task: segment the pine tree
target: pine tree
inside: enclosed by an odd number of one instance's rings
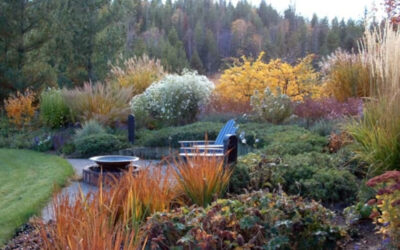
[[[197,50],[196,49],[192,55],[190,62],[190,66],[191,68],[196,70],[201,74],[205,73],[204,72],[204,70],[202,62],[198,54]]]
[[[33,1],[25,0],[7,0],[0,3],[1,8],[0,17],[0,84],[1,91],[0,98],[2,98],[10,92],[18,90],[22,90],[28,87],[36,89],[49,85],[55,85],[55,74],[48,62],[48,58],[45,54],[40,53],[51,37],[50,26],[50,14],[54,7],[54,3],[49,0],[37,0]]]

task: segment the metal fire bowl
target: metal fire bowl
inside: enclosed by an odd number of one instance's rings
[[[134,156],[111,155],[110,155],[107,155],[103,156],[97,156],[89,158],[89,160],[96,162],[98,165],[104,168],[115,169],[124,168],[134,162],[139,160],[139,158]]]

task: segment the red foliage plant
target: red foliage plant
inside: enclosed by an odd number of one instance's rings
[[[391,23],[396,24],[400,24],[400,0],[385,0],[384,3],[385,10],[388,15],[389,18]]]
[[[232,98],[233,99],[223,99],[216,95],[213,95],[211,99],[204,112],[208,114],[213,113],[225,113],[242,114],[251,112],[251,107],[249,102],[245,102],[236,100]]]
[[[400,216],[399,218],[400,210],[400,171],[388,171],[383,174],[370,179],[367,183],[368,186],[373,187],[377,190],[376,199],[371,200],[367,203],[372,204],[377,204],[373,212],[370,217],[372,218],[379,227],[379,232],[385,237],[390,237],[391,243],[395,248],[400,248]]]
[[[303,102],[296,105],[294,113],[298,116],[304,118],[312,120],[317,120],[322,118],[331,120],[347,116],[357,116],[362,114],[362,108],[363,104],[361,99],[355,98],[350,98],[345,102],[340,102],[333,98],[326,98],[317,100],[308,99]]]

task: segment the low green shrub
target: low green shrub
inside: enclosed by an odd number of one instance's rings
[[[258,148],[264,148],[263,151],[268,154],[275,154],[280,155],[291,154],[293,155],[302,153],[315,151],[318,152],[322,152],[324,148],[328,143],[327,138],[318,135],[298,126],[286,125],[276,126],[276,125],[256,123],[239,124],[239,136],[242,141],[251,146]]]
[[[116,136],[110,134],[102,133],[100,134],[94,134],[75,139],[74,141],[76,152],[80,154],[81,156],[85,157],[114,152],[127,146],[126,143]]]
[[[317,121],[308,129],[312,132],[321,136],[328,136],[333,132],[338,133],[338,123],[340,122],[333,120],[327,120],[324,119]]]
[[[52,133],[47,129],[43,128],[36,130],[21,130],[19,131],[9,130],[9,134],[0,135],[0,147],[4,148],[23,149],[28,149],[42,151],[47,151],[53,148],[52,137]]]
[[[62,94],[61,90],[57,89],[49,89],[42,92],[40,98],[40,113],[41,119],[46,126],[53,128],[60,128],[70,120],[70,111],[68,106]]]
[[[298,194],[304,197],[320,200],[324,202],[343,202],[348,203],[355,199],[358,188],[357,179],[351,172],[346,169],[341,167],[342,161],[337,155],[314,152],[309,152],[296,155],[286,155],[281,158],[276,156],[269,156],[268,158],[263,155],[255,153],[251,153],[246,156],[239,158],[238,165],[248,168],[250,179],[248,189],[252,190],[256,190],[264,188],[277,189],[281,186],[283,190],[291,194]]]
[[[150,147],[179,147],[178,141],[185,140],[205,140],[205,134],[207,134],[209,140],[214,140],[217,136],[220,130],[224,125],[223,123],[202,122],[198,122],[193,124],[177,127],[168,127],[157,130],[139,130],[137,133],[137,140],[134,144],[138,145]]]
[[[243,193],[244,190],[248,188],[250,181],[249,171],[247,167],[241,164],[238,164],[234,165],[232,174],[230,180],[229,187],[228,189],[229,193],[237,193],[235,194]]]
[[[357,204],[347,207],[343,210],[343,214],[347,225],[352,225],[358,222],[363,219],[369,219],[373,209],[373,206],[368,205],[367,203],[359,202]]]
[[[65,143],[61,149],[61,153],[65,155],[69,155],[75,152],[76,151],[75,146],[75,144],[73,143],[66,143],[66,145]]]
[[[176,249],[289,249],[335,249],[336,243],[341,237],[341,232],[339,228],[331,224],[333,213],[315,201],[307,202],[303,201],[301,197],[259,191],[235,197],[231,199],[218,200],[205,209],[200,207],[182,207],[168,213],[155,213],[144,226],[140,244],[145,248],[164,249],[165,246]]]
[[[92,135],[101,134],[106,133],[106,130],[100,123],[95,120],[89,120],[83,124],[82,128],[76,130],[75,133],[75,138],[80,138]]]
[[[279,126],[266,123],[242,123],[238,124],[238,135],[241,142],[254,148],[265,148],[265,152],[269,154],[277,154],[281,155],[290,154],[296,154],[313,151],[322,152],[324,147],[328,142],[327,138],[314,134],[303,128],[296,126],[291,126],[283,125]],[[178,141],[183,140],[204,140],[206,132],[209,140],[214,140],[225,123],[211,122],[197,122],[188,125],[176,127],[168,127],[157,130],[150,130],[142,129],[137,132],[137,140],[135,144],[142,146],[155,147],[179,147]]]

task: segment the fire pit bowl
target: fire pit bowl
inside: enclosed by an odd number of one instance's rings
[[[106,155],[104,156],[99,156],[91,157],[89,160],[96,162],[97,164],[105,169],[122,169],[129,165],[133,162],[137,161],[140,159],[137,157],[132,156],[112,155]]]

